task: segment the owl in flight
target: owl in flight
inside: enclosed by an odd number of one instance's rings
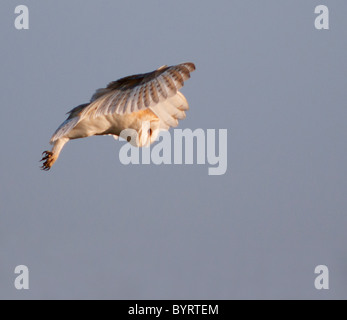
[[[52,151],[44,151],[42,161],[43,161],[42,170],[48,171],[58,158],[63,147],[69,140],[83,138],[96,135],[112,135],[117,139],[121,136],[137,147],[147,146],[155,141],[160,131],[178,126],[178,121],[186,117],[185,111],[189,109],[187,100],[179,90],[183,87],[184,81],[190,78],[190,73],[195,70],[195,65],[191,63],[184,63],[174,66],[163,66],[153,72],[129,76],[112,82],[105,88],[98,89],[92,97],[89,103],[80,105],[71,110],[67,119],[61,124],[52,137],[49,143],[53,145]],[[143,123],[150,124],[145,127]]]

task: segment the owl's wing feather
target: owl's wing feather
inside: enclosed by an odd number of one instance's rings
[[[53,135],[50,141],[51,145],[55,141],[61,138],[69,132],[76,126],[80,119],[79,117],[82,112],[89,104],[88,102],[87,104],[83,104],[76,107],[67,113],[69,116],[58,128]]]
[[[52,144],[57,140],[61,138],[71,131],[77,124],[79,121],[79,117],[75,117],[73,118],[69,118],[66,120],[61,124],[53,135],[50,141],[50,144]]]
[[[98,89],[92,97],[89,105],[81,113],[80,118],[88,117],[93,118],[103,115],[107,115],[116,113],[121,115],[138,111],[154,106],[163,101],[175,95],[183,86],[185,81],[190,78],[190,73],[196,69],[194,63],[184,63],[179,65],[169,67],[164,66],[152,72],[130,76],[112,82],[105,88]]]
[[[182,120],[186,118],[185,111],[189,109],[189,106],[187,100],[181,92],[178,92],[175,96],[171,97],[160,103],[150,108],[158,117],[161,122],[160,128],[164,130],[168,130],[170,126],[171,127],[177,127],[178,123],[178,120]]]

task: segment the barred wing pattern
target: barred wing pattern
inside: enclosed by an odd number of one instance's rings
[[[155,71],[149,73],[130,76],[110,83],[106,88],[98,89],[91,99],[91,103],[84,109],[80,115],[80,119],[83,119],[84,117],[95,118],[102,115],[107,115],[116,113],[121,115],[139,111],[156,105],[176,95],[179,89],[183,87],[185,81],[190,78],[190,73],[196,69],[194,63],[184,63],[179,65],[169,67],[164,66]]]

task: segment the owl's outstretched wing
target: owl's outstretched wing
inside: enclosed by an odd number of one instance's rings
[[[190,78],[190,73],[196,69],[194,63],[184,63],[174,66],[164,66],[150,73],[140,74],[126,77],[110,83],[106,88],[98,89],[93,96],[90,103],[83,111],[80,116],[82,118],[87,116],[92,118],[102,115],[107,115],[115,113],[120,114],[130,113],[142,110],[156,105],[174,96],[183,86],[185,81]]]

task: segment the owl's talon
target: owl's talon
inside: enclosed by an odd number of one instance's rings
[[[56,160],[56,158],[54,157],[52,152],[48,151],[44,151],[42,154],[43,158],[39,161],[41,162],[44,161],[43,165],[40,168],[44,171],[49,171],[52,166]]]

